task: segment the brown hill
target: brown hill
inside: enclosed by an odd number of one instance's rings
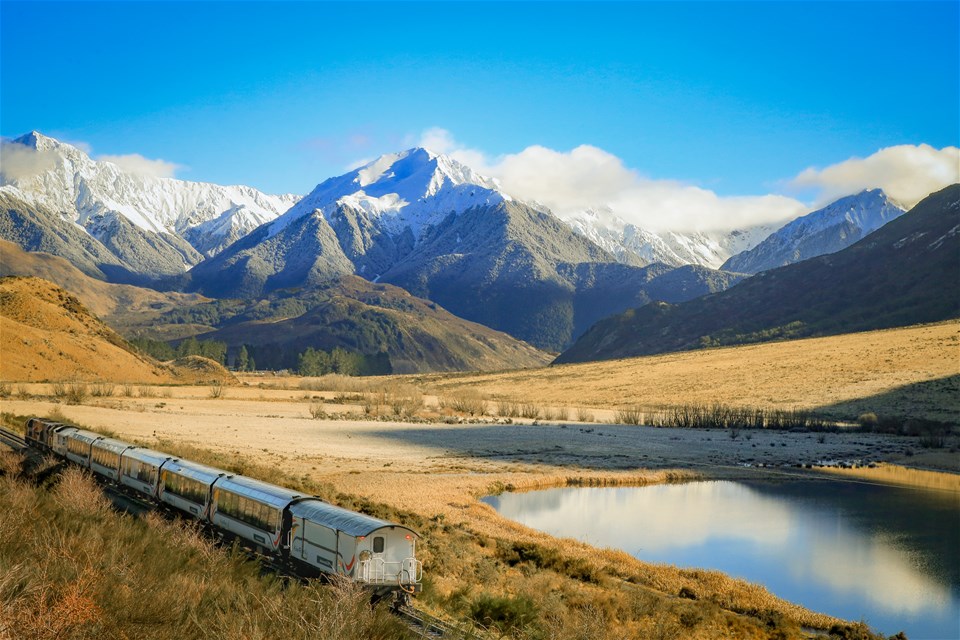
[[[25,251],[16,244],[0,239],[0,276],[31,276],[45,279],[62,287],[78,298],[87,309],[115,329],[128,335],[134,331],[153,326],[162,314],[173,309],[210,301],[201,295],[170,292],[161,292],[137,286],[108,283],[94,278],[84,273],[64,258],[47,253]],[[179,335],[170,336],[175,338],[190,335],[191,327],[177,327]]]
[[[0,379],[16,381],[71,380],[159,383],[183,383],[232,379],[230,373],[212,361],[202,367],[184,367],[161,363],[133,352],[120,336],[90,312],[78,298],[56,285],[40,278],[11,276],[0,278]]]

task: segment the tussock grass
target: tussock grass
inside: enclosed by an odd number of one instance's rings
[[[91,384],[90,388],[90,392],[93,397],[111,397],[114,395],[115,385],[107,382],[99,382]]]
[[[216,548],[201,537],[195,527],[152,514],[141,520],[113,512],[92,480],[84,472],[68,470],[51,492],[5,476],[0,477],[0,582],[0,635],[7,637],[48,639],[153,638],[161,640],[198,637],[216,638],[319,637],[334,640],[410,638],[411,633],[382,607],[370,608],[368,594],[348,583],[340,582],[333,585],[282,583],[272,575],[261,576],[257,565],[238,552]]]
[[[78,382],[74,382],[67,385],[64,397],[66,403],[74,405],[81,404],[89,397],[90,392],[88,386],[84,383]]]
[[[6,382],[0,382],[0,398],[5,398],[9,397],[12,393],[12,385]]]

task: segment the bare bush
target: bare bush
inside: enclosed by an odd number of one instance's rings
[[[22,400],[28,399],[32,397],[26,385],[19,385],[17,391],[17,397]]]
[[[115,385],[104,382],[98,382],[91,385],[90,391],[92,396],[97,397],[109,397],[113,396],[115,389]]]
[[[501,417],[520,417],[520,407],[516,403],[500,400],[497,405],[497,414]]]
[[[126,397],[135,397],[136,391],[135,387],[131,384],[124,384],[122,388],[122,394]]]
[[[474,392],[465,392],[461,394],[450,398],[443,398],[442,405],[450,408],[455,411],[473,416],[483,415],[485,413],[486,403],[480,395]]]
[[[541,417],[541,410],[539,406],[534,403],[523,403],[520,408],[520,413],[521,417],[529,419],[537,419]]]
[[[215,399],[219,398],[224,397],[225,391],[225,385],[221,382],[218,381],[211,384],[209,388],[209,397]]]
[[[144,398],[149,398],[156,397],[156,391],[151,386],[141,385],[138,389],[138,393],[139,397]]]
[[[588,409],[582,407],[577,409],[577,421],[582,422],[594,422],[595,418],[594,413]]]
[[[61,381],[56,382],[52,383],[51,388],[52,393],[54,397],[58,399],[62,399],[66,397],[67,393],[67,384]]]
[[[324,404],[319,402],[311,404],[309,410],[310,414],[313,419],[326,419],[328,415],[325,410]]]
[[[0,382],[0,397],[5,398],[9,397],[12,393],[12,385],[8,383],[4,382]]]
[[[88,398],[89,394],[88,386],[84,383],[75,382],[77,383],[70,383],[66,388],[66,400],[67,404],[81,404]]]
[[[615,415],[615,420],[617,423],[631,425],[642,425],[644,422],[644,412],[639,406],[635,406],[618,410]]]

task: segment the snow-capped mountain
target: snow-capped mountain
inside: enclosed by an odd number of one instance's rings
[[[6,151],[28,161],[33,170],[15,172],[10,166],[3,170],[0,192],[9,199],[27,203],[36,211],[56,212],[61,220],[87,233],[102,244],[134,273],[153,275],[181,273],[207,256],[212,255],[259,225],[274,219],[298,201],[300,197],[291,195],[268,195],[248,186],[224,186],[143,175],[125,171],[111,162],[94,160],[78,148],[34,131],[3,145]]]
[[[354,272],[374,281],[391,283],[434,301],[458,315],[504,331],[542,348],[558,349],[603,316],[650,300],[648,290],[675,301],[729,287],[736,279],[697,267],[663,278],[672,269],[664,264],[642,269],[637,258],[621,265],[612,254],[574,231],[542,206],[521,202],[504,193],[495,181],[448,157],[418,148],[382,157],[343,176],[328,179],[278,219],[263,225],[217,255],[190,270],[191,287],[212,296],[249,296],[288,287],[307,286]]]
[[[790,264],[818,256],[839,251],[853,244],[868,234],[903,214],[905,210],[901,205],[892,200],[879,188],[842,198],[821,209],[796,219],[780,228],[756,246],[733,256],[722,265],[722,269],[745,273],[755,273]]]
[[[755,246],[776,229],[776,225],[762,225],[726,232],[653,232],[627,222],[606,207],[587,210],[564,219],[575,231],[612,253],[620,262],[644,264],[661,263],[677,267],[690,264],[716,269],[731,256]]]

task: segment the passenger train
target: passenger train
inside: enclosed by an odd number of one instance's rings
[[[376,599],[394,592],[402,599],[421,590],[422,566],[416,557],[417,533],[406,527],[338,507],[288,488],[270,484],[60,423],[31,417],[26,423],[26,439],[30,444],[72,461],[125,490],[176,510],[211,526],[227,538],[234,539],[293,568],[299,575],[314,576],[335,574],[346,577],[371,588]]]

